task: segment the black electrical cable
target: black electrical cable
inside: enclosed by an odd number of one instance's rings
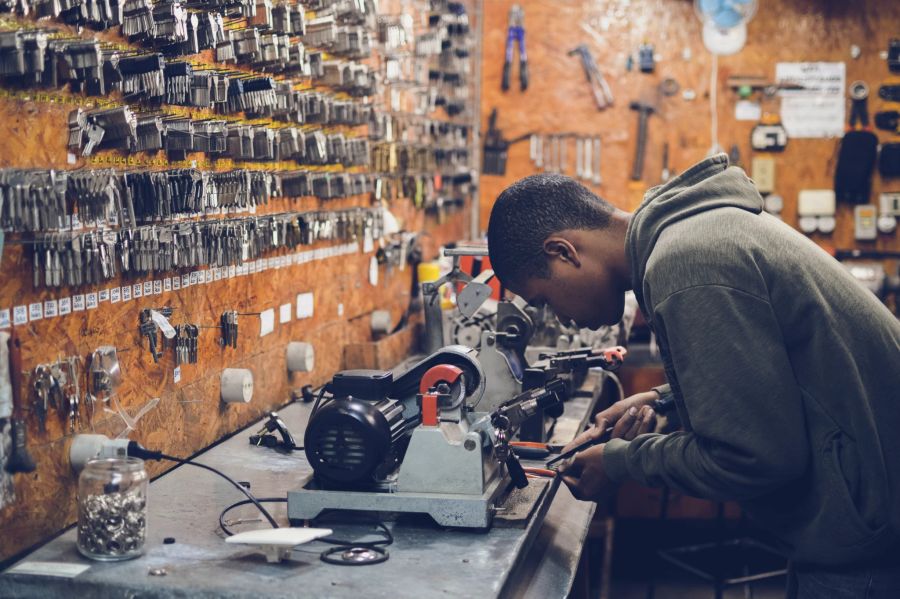
[[[320,406],[320,403],[324,395],[331,385],[325,383],[320,389],[310,414],[310,418],[316,413]]]
[[[172,461],[180,464],[193,466],[207,470],[218,475],[230,483],[248,498],[246,502],[254,504],[274,528],[280,528],[275,520],[248,489],[220,471],[207,465],[167,455],[161,452],[146,449],[136,442],[133,441],[129,443],[127,451],[129,456],[139,457],[143,459]]]
[[[233,536],[234,533],[230,531],[224,522],[225,516],[232,510],[238,507],[254,503],[248,499],[234,503],[227,507],[220,513],[218,521],[221,529],[228,536]],[[255,500],[259,503],[273,503],[277,502],[286,503],[288,499],[281,497],[277,497],[275,498],[262,498]]]

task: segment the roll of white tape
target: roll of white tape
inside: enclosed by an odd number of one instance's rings
[[[315,353],[312,344],[304,342],[289,342],[286,351],[286,361],[288,372],[311,372],[314,368]]]
[[[247,369],[239,369],[227,368],[222,373],[220,383],[220,395],[223,402],[230,403],[249,403],[253,394],[253,376],[251,371]]]
[[[382,335],[388,334],[392,328],[391,315],[390,311],[384,310],[376,310],[372,312],[371,319],[371,327],[373,334]]]

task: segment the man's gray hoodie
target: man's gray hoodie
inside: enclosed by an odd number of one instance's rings
[[[649,486],[666,486],[700,498],[738,501],[757,522],[783,542],[782,551],[794,560],[823,564],[847,563],[878,555],[897,543],[900,526],[900,323],[874,295],[855,281],[839,263],[801,234],[762,210],[762,199],[747,175],[720,155],[701,162],[667,184],[650,190],[630,223],[625,242],[636,298],[656,335],[684,430],[666,435],[644,434],[631,441],[612,440],[605,446],[604,464],[612,480],[631,478]]]

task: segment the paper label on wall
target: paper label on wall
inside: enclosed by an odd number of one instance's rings
[[[109,297],[111,303],[117,303],[121,301],[121,288],[111,288]]]
[[[72,296],[73,311],[83,311],[85,308],[85,296],[81,294]]]
[[[205,272],[205,281],[207,284],[213,282],[213,274],[211,269],[207,269]]]
[[[121,288],[121,300],[124,302],[130,301],[132,297],[132,290],[130,285],[126,285]]]
[[[175,383],[176,383],[180,382],[181,378],[181,370],[180,366],[174,368],[173,375],[173,379]]]
[[[11,325],[10,317],[11,319],[10,310],[8,309],[2,309],[0,312],[0,329],[9,328]]]
[[[180,290],[181,286],[181,278],[177,276],[176,276],[172,278],[171,282],[172,290],[176,290],[174,291]]]
[[[7,570],[5,574],[16,574],[36,576],[42,576],[66,578],[74,578],[81,574],[90,568],[90,565],[77,563],[38,561],[24,561]]]
[[[98,301],[100,302],[104,302],[109,301],[110,297],[110,290],[108,289],[104,289],[99,292],[98,297]]]
[[[163,281],[163,291],[168,292],[172,291],[172,279],[167,277]]]
[[[298,294],[296,300],[296,315],[297,319],[305,319],[313,316],[314,306],[313,293],[311,292]]]
[[[260,313],[260,337],[266,336],[274,331],[275,317],[274,309],[271,308]]]
[[[17,326],[26,324],[28,321],[28,311],[27,306],[23,305],[13,307],[13,324]]]
[[[190,274],[190,285],[197,285],[198,283],[198,273],[199,272],[195,271],[191,273]]]
[[[735,106],[735,119],[745,121],[760,121],[762,114],[762,112],[760,103],[748,100],[739,100]]]
[[[153,282],[153,292],[156,296],[157,295],[161,294],[163,289],[162,282],[161,280],[156,280],[154,281]]]
[[[42,303],[38,302],[29,305],[29,309],[28,316],[30,321],[39,320],[43,318],[43,308]]]
[[[70,314],[72,311],[72,307],[71,298],[61,298],[59,301],[59,314],[62,316]]]
[[[96,309],[99,305],[97,295],[96,293],[90,293],[86,295],[86,306],[88,310]]]
[[[846,68],[843,62],[776,63],[776,82],[781,83],[789,83],[801,85],[805,89],[791,90],[780,90],[781,102],[781,120],[788,133],[789,138],[826,138],[843,136],[845,121],[845,104]]]
[[[136,283],[138,284],[134,284],[132,290],[133,290],[133,294],[132,294],[134,298],[139,298],[143,296],[143,290],[142,292],[143,287],[141,283]]]
[[[181,287],[184,288],[188,288],[191,284],[191,280],[189,275],[187,274],[186,274],[182,276],[181,283]]]
[[[148,281],[143,283],[143,290],[142,292],[144,296],[149,296],[153,294],[153,283],[152,281]]]
[[[279,314],[279,322],[283,324],[291,321],[292,312],[292,308],[291,303],[280,305]]]
[[[57,300],[48,300],[44,302],[44,314],[45,318],[52,318],[58,316],[58,304]]]

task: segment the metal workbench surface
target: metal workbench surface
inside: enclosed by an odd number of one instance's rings
[[[216,520],[221,510],[244,497],[223,479],[190,466],[180,466],[150,484],[148,507],[148,535],[144,557],[116,563],[93,562],[81,557],[76,548],[74,528],[25,557],[21,562],[58,562],[91,566],[73,578],[6,573],[0,576],[0,597],[64,597],[95,598],[128,597],[198,598],[275,597],[425,597],[453,595],[476,597],[518,596],[565,597],[572,584],[595,504],[575,501],[563,485],[549,503],[544,521],[533,518],[526,528],[493,527],[486,531],[442,529],[425,517],[387,523],[395,538],[387,563],[362,567],[340,567],[320,562],[319,553],[330,546],[316,543],[298,548],[287,561],[271,564],[251,547],[227,544]],[[196,457],[196,461],[220,469],[237,481],[249,481],[256,497],[284,497],[310,469],[302,451],[287,455],[249,445],[248,436],[256,424]],[[554,441],[579,428],[594,401],[578,397],[567,404],[566,415],[559,421]],[[307,421],[310,405],[293,404],[278,412],[299,441]],[[279,522],[286,522],[286,504],[269,503],[269,509]],[[258,519],[251,506],[234,510],[228,518]],[[335,518],[335,536],[363,528],[347,528]],[[246,531],[265,524],[263,520],[234,528]],[[150,576],[150,570],[165,569],[165,576]],[[175,544],[163,544],[165,537],[174,537]]]

